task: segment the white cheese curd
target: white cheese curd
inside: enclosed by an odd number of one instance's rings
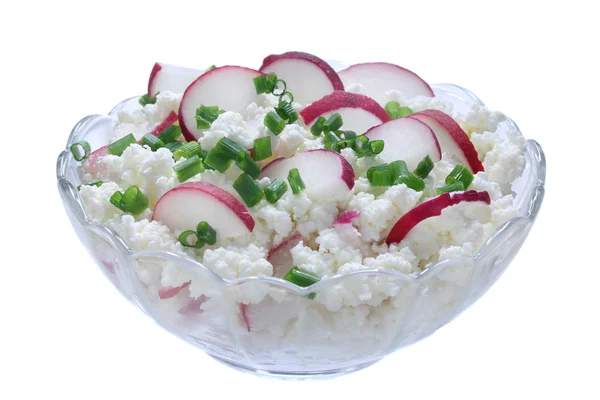
[[[353,339],[392,340],[416,289],[411,280],[438,261],[474,257],[496,228],[517,214],[511,183],[522,174],[525,164],[525,140],[517,131],[499,132],[505,116],[481,106],[474,106],[466,113],[453,115],[453,105],[437,98],[418,97],[405,100],[398,91],[390,90],[387,97],[416,111],[433,108],[450,114],[471,138],[485,169],[475,175],[469,190],[486,191],[492,200],[490,205],[480,202],[461,203],[443,210],[441,215],[419,222],[400,243],[388,245],[384,242],[395,223],[418,205],[437,196],[437,191],[457,162],[446,153],[433,167],[423,191],[415,191],[404,184],[374,188],[366,177],[368,169],[383,163],[378,156],[358,157],[351,148],[344,149],[339,153],[354,168],[355,180],[353,190],[335,194],[326,199],[312,199],[304,192],[293,194],[290,188],[274,205],[264,199],[248,210],[255,222],[253,232],[222,247],[216,245],[195,249],[185,248],[168,227],[151,219],[154,207],[162,195],[181,184],[172,168],[185,160],[174,161],[170,150],[162,148],[154,152],[147,147],[132,143],[121,156],[105,155],[98,160],[99,168],[86,170],[83,182],[104,181],[100,187],[82,185],[79,193],[90,220],[114,230],[133,251],[158,250],[180,254],[202,263],[214,276],[158,259],[139,258],[136,264],[137,276],[157,304],[172,304],[158,298],[158,289],[188,287],[175,294],[178,305],[203,296],[209,299],[201,307],[209,315],[232,315],[240,335],[253,335],[266,342],[283,337],[290,343],[308,343],[328,346]],[[198,141],[204,151],[210,151],[224,136],[249,150],[257,138],[271,137],[273,155],[260,163],[261,167],[278,157],[290,157],[299,152],[324,148],[322,137],[313,136],[301,117],[275,136],[264,125],[265,116],[277,106],[278,98],[272,95],[261,95],[241,113],[223,112],[203,134]],[[321,290],[312,298],[300,297],[258,279],[221,288],[218,277],[225,280],[274,275],[270,252],[295,237],[287,252],[293,266],[322,280],[352,274]],[[133,110],[118,112],[113,131],[115,139],[133,132],[137,139],[150,132],[172,112],[178,112],[182,94],[162,92],[155,103]],[[444,308],[452,307],[472,272],[468,264],[457,264],[443,271],[432,282],[425,301],[431,312],[422,318],[440,319]],[[123,192],[131,186],[137,186],[149,199],[149,209],[134,217],[113,206],[108,199],[117,191]],[[243,171],[234,164],[224,173],[207,169],[187,181],[213,183],[244,203],[232,184]],[[333,225],[344,211],[356,211],[359,215],[350,223]],[[351,275],[364,270],[389,271],[391,275]],[[345,89],[351,93],[364,93],[362,85],[354,84]],[[263,191],[271,182],[268,177],[255,181]],[[293,107],[299,112],[303,108],[294,102]]]

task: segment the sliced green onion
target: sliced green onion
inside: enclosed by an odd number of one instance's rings
[[[264,196],[263,192],[252,177],[245,173],[239,176],[233,184],[234,189],[236,190],[247,206],[252,207],[259,203]]]
[[[167,144],[166,142],[165,147],[173,153],[175,153],[178,149],[182,147],[183,145],[181,142],[177,141],[173,141],[168,143]]]
[[[132,144],[137,143],[134,135],[131,133],[121,138],[109,145],[107,149],[109,154],[119,156],[121,156],[127,147]]]
[[[356,132],[348,130],[349,131],[343,131],[344,140],[345,139],[354,139],[358,136]]]
[[[141,141],[141,145],[146,145],[154,152],[161,148],[165,146],[165,143],[160,139],[158,137],[151,134],[147,134],[142,137]]]
[[[358,136],[355,138],[355,142],[352,148],[355,152],[359,158],[372,155],[372,151],[369,145],[369,140],[367,137],[363,136]]]
[[[196,115],[197,129],[209,129],[212,123],[217,120],[218,116],[224,113],[224,111],[220,110],[218,106],[208,106],[202,105],[196,109]]]
[[[306,187],[304,181],[303,181],[297,168],[294,168],[289,171],[288,176],[288,181],[293,193],[294,194],[298,194],[303,191]]]
[[[293,103],[294,99],[294,98],[291,92],[287,91],[285,91],[279,95],[279,100],[280,104],[282,103],[286,103],[290,104]]]
[[[137,186],[131,186],[123,193],[117,191],[110,197],[109,201],[116,207],[125,212],[131,213],[133,215],[137,215],[144,211],[149,206],[149,199],[141,192]]]
[[[272,90],[272,94],[276,96],[281,96],[286,92],[287,86],[286,82],[284,80],[278,79],[274,82],[274,86]],[[278,88],[279,84],[282,84],[283,88]]]
[[[437,188],[437,194],[441,194],[446,192],[463,191],[465,190],[464,184],[461,182],[456,182],[451,184]]]
[[[391,101],[386,104],[385,109],[391,119],[395,119],[403,117],[409,115],[413,113],[411,109],[407,107],[401,107],[399,103],[396,101]]]
[[[341,139],[336,133],[332,132],[327,132],[324,136],[323,141],[325,144],[330,143],[335,143],[341,141]]]
[[[416,191],[423,191],[426,186],[424,180],[420,178],[413,173],[409,173],[409,175],[400,176],[399,178],[395,180],[394,184],[404,184],[408,187]]]
[[[268,75],[262,75],[253,79],[254,84],[256,91],[257,94],[268,93],[272,93],[272,92],[274,88],[274,84],[275,83],[270,80]]]
[[[74,143],[70,146],[70,150],[75,160],[79,162],[79,161],[83,161],[90,153],[91,152],[91,148],[90,144],[86,141],[80,141],[75,143]]]
[[[240,152],[244,152],[248,153],[248,150],[226,137],[224,137],[219,140],[214,148],[226,157],[230,159],[235,160]]]
[[[463,184],[465,190],[473,183],[474,177],[472,173],[468,168],[463,165],[458,164],[446,178],[445,181],[446,184],[451,184],[459,182]]]
[[[271,139],[270,135],[265,137],[254,140],[253,151],[253,159],[256,161],[260,161],[268,158],[272,156]]]
[[[277,114],[283,119],[288,121],[288,125],[298,120],[298,114],[290,103],[285,102],[281,102],[280,101],[279,106],[276,110]]]
[[[217,68],[216,65],[213,65],[209,66],[206,70],[206,72],[211,71]]]
[[[95,181],[90,183],[77,186],[77,189],[78,191],[82,189],[80,188],[83,186],[93,186],[98,187],[102,186],[103,182],[101,181]]]
[[[319,282],[319,278],[309,273],[300,270],[295,266],[285,275],[284,280],[288,281],[298,286],[303,287],[307,287]]]
[[[287,123],[287,121],[283,119],[274,111],[267,113],[264,119],[264,124],[270,131],[276,135],[279,135],[284,129]]]
[[[203,221],[198,224],[197,229],[198,239],[210,245],[215,245],[217,238],[217,233],[208,222]]]
[[[413,171],[415,175],[422,179],[425,179],[433,169],[434,168],[434,164],[432,160],[428,154],[418,165],[416,169]]]
[[[190,230],[188,230],[181,233],[178,238],[179,241],[184,247],[199,248],[203,247],[205,243],[199,236],[197,232]]]
[[[327,120],[323,117],[319,117],[310,129],[311,133],[315,136],[320,136],[323,131],[323,125],[326,121]]]
[[[182,132],[180,127],[175,125],[170,125],[159,134],[157,135],[159,139],[160,139],[165,143],[169,143],[175,141],[181,136]]]
[[[285,193],[287,190],[287,184],[282,180],[276,177],[264,190],[267,201],[272,204],[277,202]]]
[[[204,158],[204,163],[211,168],[220,172],[224,173],[230,166],[233,161],[232,159],[223,153],[215,147],[207,154],[205,160]]]
[[[327,133],[328,132],[335,131],[339,130],[342,126],[343,124],[343,120],[340,114],[336,112],[331,115],[323,124],[323,131]]]
[[[370,149],[373,153],[374,154],[379,154],[383,151],[384,147],[384,141],[382,140],[375,140],[369,142]]]
[[[402,160],[398,160],[388,164],[388,169],[391,171],[393,180],[395,181],[396,180],[400,177],[406,177],[410,175],[410,171],[408,169],[406,162]]]
[[[142,95],[139,99],[138,101],[140,105],[144,106],[150,104],[155,104],[157,100],[157,95],[160,93],[158,92],[152,97],[151,97],[147,94]]]
[[[251,158],[248,152],[244,151],[240,151],[237,156],[236,161],[236,165],[242,170],[252,177],[253,179],[257,179],[260,174],[261,170],[260,166]]]
[[[204,166],[202,161],[196,154],[190,158],[174,166],[173,169],[177,176],[179,182],[184,182],[196,175],[204,171]]]
[[[195,141],[191,141],[183,145],[176,150],[173,155],[175,160],[178,160],[183,157],[189,159],[195,155],[200,155],[202,149],[199,143]]]
[[[310,300],[314,300],[316,297],[317,293],[313,292],[311,293],[306,297]]]
[[[390,186],[393,184],[393,180],[392,171],[389,170],[387,164],[383,164],[378,166],[370,168],[367,172],[367,177],[372,186]]]
[[[348,148],[352,148],[356,140],[352,139],[347,139],[349,140],[341,140],[332,144],[331,149],[339,153],[343,149]]]

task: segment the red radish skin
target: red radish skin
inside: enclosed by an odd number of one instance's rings
[[[112,262],[102,261],[102,263],[103,265],[110,274],[115,275],[116,273],[114,264]]]
[[[177,287],[160,288],[158,291],[159,298],[163,300],[171,298],[175,296],[182,290],[187,287],[191,284],[191,281],[189,281]]]
[[[241,303],[239,309],[240,307],[240,312],[245,325],[248,332],[251,332],[251,326],[249,317],[248,312],[248,305],[243,303]]]
[[[376,116],[382,123],[391,120],[386,111],[374,100],[369,97],[359,94],[340,91],[336,91],[311,104],[302,110],[300,114],[306,125],[312,124],[316,119],[324,114],[336,111],[342,108],[360,108]]]
[[[332,226],[334,227],[338,225],[347,224],[352,224],[354,220],[360,217],[360,212],[357,210],[349,210],[344,212],[334,221]]]
[[[164,130],[178,121],[178,114],[173,111],[171,111],[164,121],[163,121],[158,125],[157,125],[151,133],[152,135],[157,136],[164,131]]]
[[[282,59],[299,59],[311,62],[319,67],[327,76],[333,86],[334,90],[344,91],[344,85],[336,72],[329,64],[320,58],[309,53],[292,51],[277,55],[272,55],[268,56],[264,59],[259,71],[263,72],[270,65],[276,61]]]
[[[245,206],[240,203],[235,197],[228,192],[212,184],[205,182],[189,182],[181,185],[167,192],[160,198],[155,207],[152,219],[162,221],[161,214],[170,210],[163,210],[164,203],[168,196],[175,195],[179,192],[191,190],[198,191],[213,198],[231,211],[245,226],[251,232],[254,228],[255,222],[252,216]],[[201,220],[192,223],[195,227]],[[206,210],[210,213],[212,210]],[[170,227],[171,231],[174,228]],[[214,226],[209,220],[210,224]]]
[[[147,92],[150,97],[154,96],[153,95],[152,85],[158,73],[162,70],[162,66],[158,63],[155,63],[151,72],[150,75],[148,83],[148,92]]]
[[[153,67],[148,82],[148,90],[147,94],[151,97],[155,96],[159,92],[169,91],[175,93],[183,93],[189,84],[197,78],[204,72],[203,70],[195,69],[157,62]]]
[[[210,106],[217,106],[225,111],[230,111],[242,113],[248,105],[257,99],[256,90],[252,79],[263,74],[250,68],[235,66],[222,66],[206,72],[201,75],[188,86],[183,95],[179,110],[179,123],[186,141],[197,141],[203,134],[195,128],[195,110],[201,105]]]
[[[296,245],[302,241],[302,235],[298,233],[291,236],[286,239],[276,247],[270,250],[267,259],[267,261],[271,263],[273,267],[273,276],[282,278],[294,267],[291,251]]]
[[[178,314],[179,314],[185,317],[190,317],[195,316],[203,312],[201,306],[209,299],[206,295],[202,295],[197,298],[193,298],[184,306],[178,310]]]
[[[452,194],[448,193],[444,193],[417,206],[404,215],[397,221],[387,237],[386,242],[389,245],[396,243],[400,243],[413,228],[419,223],[426,219],[440,215],[444,209],[462,202],[472,202],[481,201],[489,205],[491,203],[488,191],[479,192],[471,190],[461,193]]]
[[[412,71],[394,64],[382,62],[373,62],[352,65],[338,73],[343,83],[346,87],[356,83],[363,85],[368,95],[377,101],[380,105],[384,106],[387,101],[386,91],[393,89],[399,90],[404,97],[411,98],[421,95],[429,97],[434,97],[434,93],[429,84]]]
[[[458,152],[463,154],[457,154],[462,161],[465,162],[473,174],[485,170],[479,158],[479,156],[472,142],[466,133],[452,117],[439,110],[427,109],[407,117],[417,119],[429,125],[437,136],[438,140],[442,145],[442,151],[450,151],[453,143],[458,147]],[[446,140],[442,136],[445,132],[450,137]],[[432,119],[440,126],[432,124],[431,120]],[[453,155],[456,151],[451,151]]]
[[[94,176],[98,174],[106,171],[106,166],[101,163],[101,159],[109,154],[108,151],[108,145],[100,148],[94,151],[88,156],[83,165],[83,170],[88,173]]]

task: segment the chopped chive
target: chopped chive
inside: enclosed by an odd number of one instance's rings
[[[288,281],[298,286],[303,287],[307,287],[319,282],[319,278],[309,273],[300,270],[295,266],[285,275],[284,280]]]
[[[283,119],[274,111],[267,113],[264,119],[264,124],[270,131],[276,135],[279,135],[284,129],[287,123],[287,121]]]
[[[358,136],[356,132],[348,130],[349,131],[343,131],[344,140],[345,139],[354,139]]]
[[[173,142],[166,143],[164,147],[171,151],[173,153],[175,153],[178,149],[182,147],[183,145],[181,142],[177,141],[171,141]]]
[[[343,122],[342,118],[340,114],[336,112],[331,115],[323,124],[323,131],[327,133],[328,132],[335,131],[339,130],[342,126]]]
[[[149,206],[149,199],[141,192],[137,186],[131,186],[123,193],[117,191],[110,197],[109,201],[116,207],[125,212],[131,213],[133,215],[137,215],[144,211]]]
[[[83,186],[93,186],[98,187],[102,186],[103,182],[101,181],[94,181],[96,182],[87,183],[89,184],[84,184],[77,186],[77,189],[78,191],[82,189],[80,188]]]
[[[401,107],[398,112],[399,118],[407,116],[413,114],[413,112],[411,108],[407,107]]]
[[[324,135],[323,142],[326,143],[335,143],[341,141],[341,139],[336,133],[332,132],[328,132]]]
[[[169,143],[175,141],[181,136],[182,132],[180,127],[175,125],[171,125],[166,128],[159,134],[157,135],[159,139],[160,139],[165,143]]]
[[[416,191],[423,191],[426,186],[424,180],[420,178],[413,173],[409,173],[409,175],[404,175],[395,180],[394,184],[404,184],[408,187]]]
[[[401,107],[399,103],[396,101],[391,101],[386,104],[385,109],[391,119],[395,119],[403,117],[409,115],[413,113],[411,109],[408,107]]]
[[[177,176],[179,182],[184,182],[205,170],[202,160],[196,155],[195,155],[190,158],[174,166],[173,169]]]
[[[331,149],[339,153],[343,149],[348,148],[352,148],[356,140],[352,139],[347,139],[349,140],[341,140],[337,142],[333,143],[333,144]]]
[[[109,154],[119,156],[121,156],[127,147],[132,144],[137,143],[136,139],[132,133],[127,135],[110,144],[107,149]]]
[[[416,169],[413,171],[415,175],[422,179],[425,179],[433,169],[434,168],[434,164],[432,160],[428,154],[422,161],[420,161]]]
[[[183,145],[176,150],[173,155],[175,160],[178,160],[183,157],[189,159],[195,155],[199,155],[202,150],[200,144],[194,140]]]
[[[446,177],[445,182],[447,184],[451,184],[459,182],[463,184],[465,190],[473,183],[474,177],[471,171],[465,166],[459,164],[452,170],[450,174]]]
[[[323,117],[319,117],[310,129],[311,133],[315,136],[320,136],[323,131],[323,125],[326,121],[327,120]]]
[[[408,169],[406,162],[402,160],[398,160],[388,164],[388,169],[391,171],[393,180],[397,180],[400,177],[405,177],[409,176],[410,172]]]
[[[264,190],[267,201],[272,204],[277,202],[285,193],[287,190],[287,184],[282,180],[276,177]]]
[[[288,176],[288,181],[293,193],[294,194],[298,194],[303,191],[306,187],[304,182],[301,177],[298,169],[294,168],[289,171]]]
[[[160,139],[158,137],[151,134],[147,134],[142,137],[140,144],[142,145],[146,145],[154,152],[161,148],[165,146],[165,143]]]
[[[256,91],[257,94],[268,93],[272,93],[274,87],[274,83],[270,80],[268,75],[262,75],[253,79],[254,84]]]
[[[216,65],[213,65],[209,66],[206,70],[206,72],[211,71],[217,68]]]
[[[212,123],[217,120],[218,116],[224,113],[224,111],[220,110],[218,106],[208,106],[202,105],[196,109],[196,115],[197,129],[209,129]]]
[[[198,238],[209,245],[215,245],[217,238],[217,233],[208,222],[203,221],[198,224],[197,229]]]
[[[293,95],[289,91],[285,91],[279,95],[279,100],[280,104],[282,103],[286,103],[290,104],[293,103],[294,99]]]
[[[256,161],[260,161],[268,158],[272,156],[271,141],[271,136],[267,136],[254,140],[253,151],[253,159]]]
[[[140,105],[144,106],[150,104],[155,104],[157,100],[157,95],[160,93],[158,92],[152,97],[151,97],[147,94],[142,95],[139,99],[138,102]]]
[[[288,121],[288,125],[298,120],[298,114],[290,103],[284,102],[280,102],[278,107],[276,110],[277,114],[283,119]]]
[[[224,173],[230,166],[233,160],[226,155],[215,147],[207,154],[204,160],[204,163],[211,168],[220,172]]]
[[[245,173],[242,174],[234,181],[233,186],[242,199],[243,199],[247,206],[252,207],[259,203],[264,196],[263,192],[252,177]]]
[[[369,144],[369,140],[367,137],[363,136],[358,136],[355,138],[355,142],[352,148],[355,152],[358,157],[361,158],[366,156],[370,156],[373,154],[371,148]]]
[[[91,148],[90,144],[86,141],[80,141],[75,143],[74,143],[70,146],[70,150],[75,160],[79,162],[79,161],[83,161],[90,153],[91,152]]]
[[[446,192],[463,191],[465,190],[464,184],[461,182],[456,182],[451,184],[437,188],[437,194],[441,194]]]
[[[274,82],[274,86],[272,90],[272,94],[276,96],[281,96],[286,92],[287,86],[286,82],[284,80],[278,79]],[[284,87],[280,88],[278,87],[280,83]]]
[[[371,150],[373,154],[379,154],[383,151],[384,147],[384,141],[382,140],[375,140],[369,142],[370,150]]]
[[[391,186],[393,183],[392,171],[389,170],[387,164],[384,164],[370,168],[367,172],[367,177],[372,186]]]
[[[179,241],[184,247],[199,248],[203,247],[205,243],[200,238],[197,232],[190,230],[188,230],[181,233],[178,238]]]
[[[219,140],[214,148],[226,157],[230,159],[235,160],[240,152],[244,152],[248,153],[248,150],[226,137],[224,137]]]
[[[257,179],[260,174],[261,170],[260,166],[252,159],[247,151],[240,151],[237,156],[236,161],[236,165],[242,170],[252,177],[253,179]]]

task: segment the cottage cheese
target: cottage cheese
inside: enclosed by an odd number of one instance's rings
[[[413,278],[438,261],[474,256],[497,227],[517,214],[511,184],[523,172],[525,141],[519,133],[510,131],[502,135],[495,131],[505,116],[476,105],[467,113],[453,113],[452,104],[435,98],[404,99],[398,91],[390,91],[387,96],[416,111],[432,108],[451,114],[470,136],[486,170],[477,174],[471,188],[490,193],[491,206],[480,203],[463,203],[444,210],[440,216],[428,219],[417,225],[400,244],[386,245],[384,241],[396,221],[420,203],[436,196],[436,191],[456,163],[445,153],[426,180],[426,189],[419,193],[403,184],[385,188],[373,188],[365,177],[368,168],[383,163],[378,157],[357,158],[351,149],[342,150],[341,155],[355,168],[356,182],[350,193],[325,201],[312,200],[305,192],[295,196],[289,191],[274,205],[264,200],[249,210],[256,223],[253,233],[225,246],[209,246],[196,250],[183,247],[165,225],[151,220],[153,208],[162,195],[179,184],[172,167],[176,164],[167,148],[152,152],[149,148],[135,144],[128,147],[120,157],[109,155],[100,160],[102,167],[91,173],[81,173],[84,183],[99,180],[106,182],[100,187],[82,186],[80,194],[90,220],[103,224],[117,232],[132,250],[162,250],[194,258],[222,278],[228,280],[273,274],[273,266],[268,260],[269,250],[298,232],[303,238],[291,251],[294,266],[323,279],[364,270],[392,271]],[[235,313],[240,334],[249,334],[238,304],[260,307],[270,303],[274,310],[254,319],[252,333],[265,338],[285,336],[300,343],[310,339],[315,343],[333,338],[374,338],[379,340],[395,333],[415,289],[405,280],[364,275],[351,276],[321,290],[313,300],[300,299],[283,290],[258,281],[229,286],[223,293],[214,282],[172,262],[140,260],[136,264],[138,278],[147,288],[150,297],[159,302],[157,290],[191,284],[177,295],[183,301],[205,296],[210,299],[201,307],[208,313]],[[273,157],[289,157],[298,152],[323,147],[322,140],[313,136],[301,121],[288,125],[280,135],[273,137],[264,127],[263,118],[278,102],[273,95],[261,95],[258,101],[249,105],[244,113],[224,112],[199,141],[204,150],[211,150],[221,138],[226,137],[246,148],[252,147],[254,140],[268,135],[272,136]],[[159,124],[170,112],[178,110],[182,95],[163,91],[158,96],[156,104],[118,114],[113,131],[115,139],[132,132],[139,138]],[[150,208],[136,218],[123,213],[108,201],[114,191],[122,191],[132,185],[138,186],[149,198]],[[463,286],[470,272],[468,268],[453,267],[438,277],[435,304],[450,307],[457,292]],[[189,180],[214,183],[241,200],[231,184],[241,172],[235,165],[224,173],[207,170]],[[361,214],[353,223],[331,227],[334,221],[344,210],[357,210]],[[365,91],[359,84],[346,88],[356,93]],[[268,177],[257,182],[262,189],[271,182]],[[224,292],[231,302],[216,301]]]

